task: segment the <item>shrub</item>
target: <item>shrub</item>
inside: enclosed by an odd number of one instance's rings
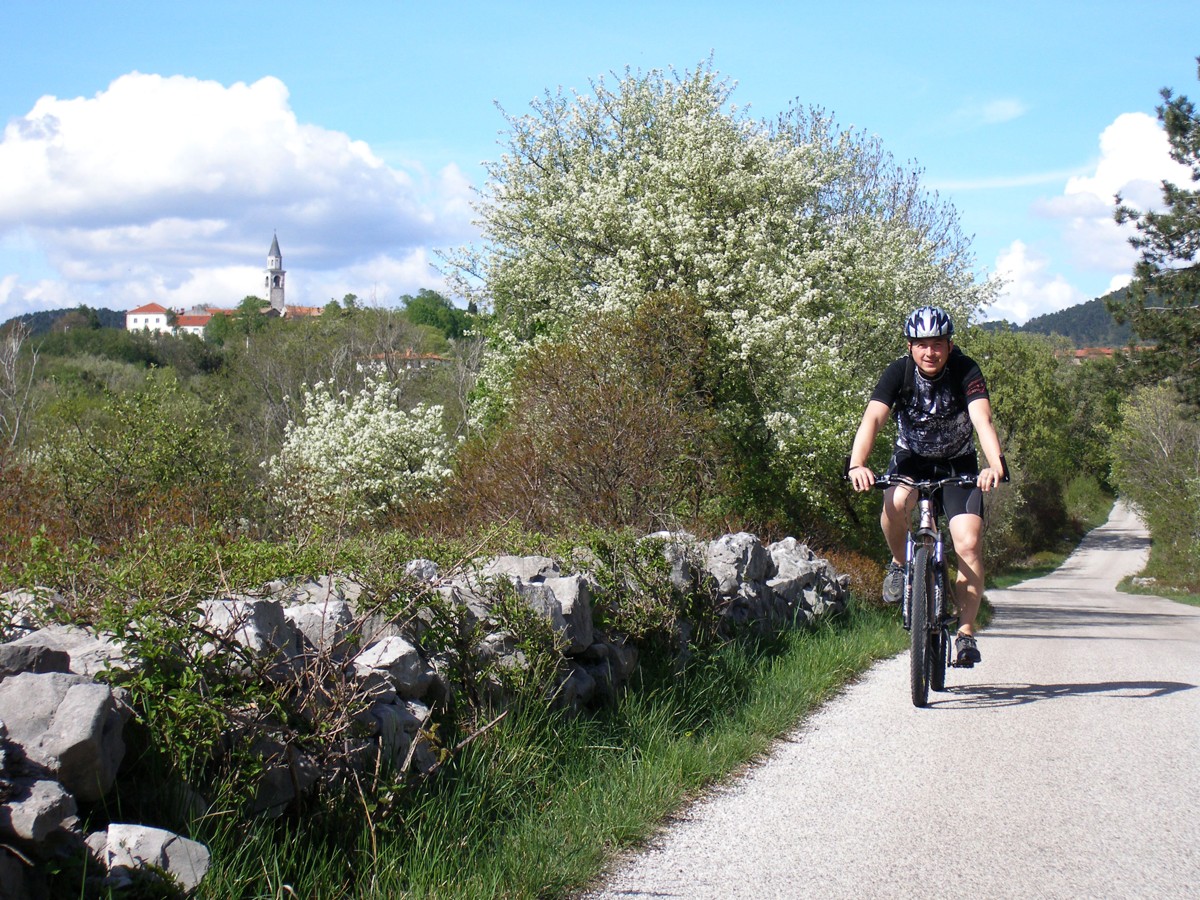
[[[1114,479],[1120,492],[1138,505],[1145,516],[1152,535],[1157,564],[1166,571],[1193,578],[1200,569],[1200,423],[1185,416],[1178,394],[1169,384],[1138,389],[1121,408],[1122,422],[1113,439]]]
[[[461,518],[512,519],[531,529],[553,530],[569,523],[652,530],[698,519],[717,488],[715,428],[705,377],[708,348],[705,324],[697,304],[677,295],[656,295],[646,299],[631,317],[609,313],[581,326],[568,342],[542,344],[524,358],[514,374],[512,407],[504,422],[464,449],[454,493]]]
[[[359,525],[404,507],[411,499],[431,495],[450,474],[448,467],[449,448],[441,425],[442,407],[419,405],[407,412],[401,408],[401,389],[380,377],[372,378],[358,394],[335,393],[320,382],[303,393],[303,421],[288,423],[281,452],[264,463],[275,495],[293,522]]]
[[[228,437],[220,423],[219,411],[183,389],[171,371],[153,370],[139,388],[118,394],[103,390],[98,403],[80,394],[60,398],[50,409],[51,424],[31,457],[30,466],[42,476],[55,506],[63,511],[73,534],[108,546],[152,527],[197,526],[226,521],[244,499],[243,487],[237,482]]]

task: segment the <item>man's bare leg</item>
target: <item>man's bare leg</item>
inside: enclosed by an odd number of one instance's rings
[[[959,610],[959,633],[973,635],[983,594],[984,576],[982,553],[982,517],[965,512],[951,519],[949,525],[958,566],[958,575],[956,581],[956,597]]]
[[[907,538],[911,520],[911,512],[916,500],[916,492],[906,486],[895,486],[885,490],[881,518],[881,527],[895,563],[901,566],[905,565]]]

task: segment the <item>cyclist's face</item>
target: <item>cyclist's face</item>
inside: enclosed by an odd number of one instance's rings
[[[914,340],[909,342],[910,351],[917,366],[925,377],[936,377],[946,365],[952,345],[952,341],[945,337]]]

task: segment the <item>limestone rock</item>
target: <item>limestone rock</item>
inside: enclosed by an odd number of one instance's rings
[[[24,672],[40,674],[57,672],[70,673],[71,657],[66,651],[35,644],[21,645],[14,643],[0,644],[0,680],[12,675]]]
[[[660,531],[647,536],[648,539],[662,541],[662,552],[670,567],[670,580],[673,588],[681,594],[689,594],[696,589],[697,566],[696,561],[703,560],[706,555],[706,547],[694,536],[687,532]]]
[[[56,832],[71,832],[77,826],[75,798],[57,781],[39,778],[23,778],[12,782],[10,795],[0,806],[0,835],[41,843]]]
[[[37,647],[65,652],[70,660],[69,671],[78,675],[92,677],[107,669],[129,669],[132,663],[127,659],[124,646],[114,638],[104,635],[96,635],[86,629],[71,625],[52,624],[12,641],[11,645],[17,647]]]
[[[392,636],[383,639],[354,657],[353,665],[356,676],[364,677],[373,671],[384,673],[395,686],[397,692],[401,697],[415,699],[422,697],[435,677],[418,648],[402,637]]]
[[[479,573],[482,578],[493,578],[504,577],[529,583],[539,582],[562,574],[556,560],[542,556],[519,556],[503,555],[491,559],[480,568]]]
[[[715,581],[718,594],[727,597],[737,595],[740,583],[761,581],[770,576],[771,558],[756,536],[742,532],[736,534],[726,535],[711,542],[707,550],[705,568]]]
[[[122,692],[77,675],[21,673],[0,681],[0,717],[6,725],[11,740],[22,748],[30,761],[43,766],[80,800],[98,801],[112,786],[125,751],[122,729],[131,712]]]
[[[137,871],[152,867],[165,871],[186,892],[192,891],[201,883],[210,866],[210,853],[204,845],[165,830],[141,825],[112,823],[105,832],[99,832],[89,836],[87,844],[110,872],[124,868]]]
[[[518,594],[529,608],[547,618],[555,634],[562,638],[566,653],[575,654],[584,652],[593,640],[593,627],[590,586],[582,576],[572,575],[561,577],[552,577],[536,582],[516,581],[515,586]]]
[[[409,577],[418,581],[432,583],[437,581],[439,577],[439,567],[435,562],[425,559],[416,559],[409,562],[405,568],[405,574]]]
[[[262,656],[278,653],[289,660],[298,653],[296,633],[286,619],[282,604],[278,601],[242,596],[234,596],[203,601],[200,606],[205,628]]]
[[[351,628],[354,618],[350,605],[345,599],[330,598],[287,607],[284,611],[284,617],[296,632],[303,636],[312,647],[324,653],[341,648]]]

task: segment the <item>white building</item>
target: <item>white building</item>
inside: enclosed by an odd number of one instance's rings
[[[148,330],[154,332],[169,333],[173,330],[170,323],[171,313],[167,308],[155,303],[150,303],[126,312],[126,330],[131,331]]]

